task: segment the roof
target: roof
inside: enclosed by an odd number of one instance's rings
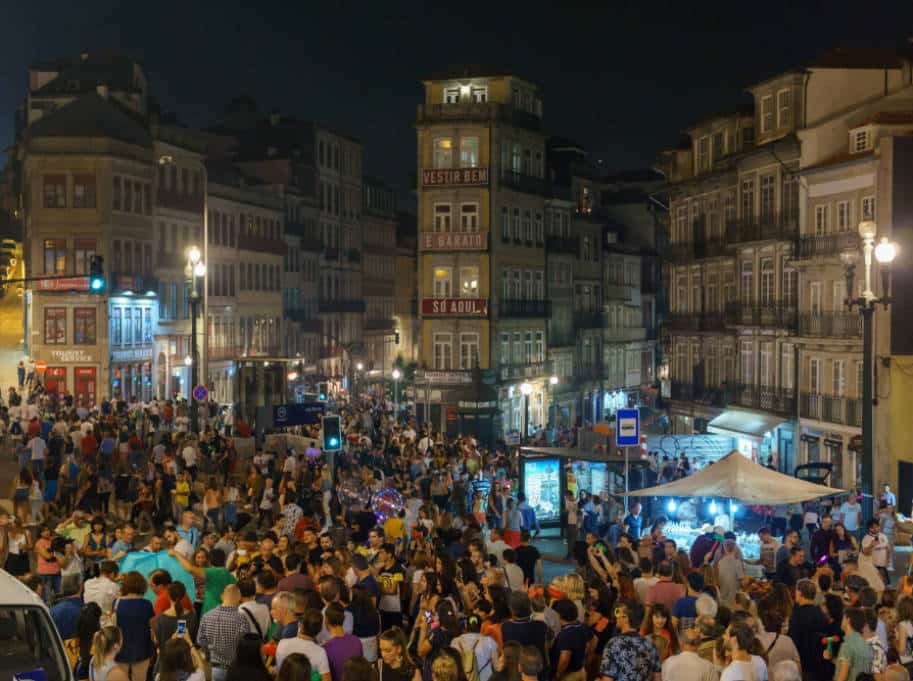
[[[816,170],[856,161],[867,160],[873,157],[875,153],[873,149],[868,151],[857,153],[851,153],[848,151],[841,152],[817,163],[801,168],[800,173],[805,173],[809,171]]]
[[[851,127],[858,127],[870,124],[893,125],[913,124],[913,111],[908,110],[906,111],[881,111],[874,114],[867,119]]]
[[[30,138],[47,137],[72,137],[77,138],[108,137],[139,146],[152,147],[152,138],[146,126],[126,109],[111,99],[107,99],[94,94],[89,94],[78,98],[46,115],[30,126],[27,133]]]
[[[134,89],[134,68],[138,62],[123,55],[113,54],[90,54],[88,55],[61,59],[33,66],[37,70],[58,72],[58,76],[37,90],[37,94],[45,95],[68,94],[87,92],[95,89],[97,85],[106,85],[115,89],[130,91]]]
[[[421,79],[424,81],[437,81],[467,78],[484,78],[507,77],[516,77],[525,80],[522,76],[512,70],[490,65],[476,64],[462,64],[445,67],[438,71],[433,72]]]
[[[838,47],[827,50],[820,54],[809,63],[807,67],[828,68],[867,69],[901,68],[905,60],[909,60],[911,56],[910,50],[904,50],[864,47]]]

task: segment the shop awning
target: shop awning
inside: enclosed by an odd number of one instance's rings
[[[708,432],[735,437],[750,438],[759,441],[763,439],[765,434],[782,424],[786,420],[776,416],[748,410],[729,409],[709,422],[707,428]]]

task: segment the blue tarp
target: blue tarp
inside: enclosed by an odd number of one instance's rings
[[[189,600],[194,601],[195,587],[193,576],[183,568],[178,559],[169,555],[167,551],[161,551],[157,553],[143,552],[130,552],[120,561],[119,568],[121,574],[133,571],[137,571],[148,580],[151,573],[158,569],[164,569],[169,573],[173,581],[179,581],[184,584]],[[147,590],[145,597],[154,603],[157,597],[151,590]]]

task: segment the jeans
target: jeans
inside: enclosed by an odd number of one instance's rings
[[[59,593],[61,589],[61,574],[38,574],[39,581],[42,586],[42,597],[46,604],[51,605],[55,595]]]

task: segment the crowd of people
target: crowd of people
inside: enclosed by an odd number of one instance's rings
[[[518,458],[513,452],[485,450],[470,435],[447,439],[371,398],[334,405],[343,420],[344,448],[331,457],[310,446],[299,452],[280,436],[268,436],[249,458],[235,446],[250,435],[248,424],[204,407],[201,434],[190,433],[185,405],[167,400],[145,404],[103,400],[95,410],[12,390],[4,411],[20,470],[11,490],[13,512],[0,511],[0,561],[48,604],[78,681],[514,681],[688,681],[909,680],[905,666],[913,661],[913,577],[905,576],[892,588],[883,524],[876,522],[858,542],[825,513],[804,528],[762,529],[760,568],[769,576],[764,593],[753,592],[735,536],[718,527],[703,533],[688,551],[663,535],[664,518],[646,519],[636,502],[626,512],[617,499],[571,493],[564,499],[562,520],[569,561],[557,559],[549,581],[535,538],[540,529],[533,506],[518,491]],[[687,458],[673,465],[682,474]],[[299,434],[317,438],[315,428]]]

